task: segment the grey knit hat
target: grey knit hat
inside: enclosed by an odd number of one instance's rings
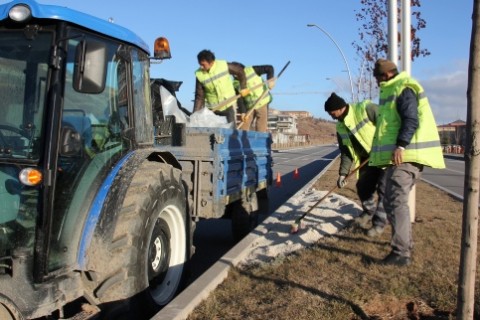
[[[375,63],[373,74],[375,76],[380,76],[385,74],[390,71],[397,70],[397,67],[395,63],[389,60],[380,58]]]

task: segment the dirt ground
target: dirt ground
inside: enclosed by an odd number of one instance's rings
[[[412,227],[414,232],[414,242],[416,246],[421,245],[425,242],[435,241],[433,237],[428,237],[423,226],[435,220],[442,221],[445,214],[451,215],[454,219],[455,224],[457,224],[455,229],[449,230],[444,227],[444,236],[458,239],[460,235],[460,228],[462,216],[463,203],[444,192],[429,184],[422,181],[418,181],[415,186],[415,221]],[[376,295],[374,299],[370,300],[364,309],[368,315],[377,315],[378,319],[403,319],[403,316],[408,319],[449,319],[453,318],[453,310],[448,311],[436,309],[420,298],[399,299],[398,297],[383,295]],[[330,169],[330,170],[315,183],[314,187],[321,190],[334,187],[338,176],[339,160]],[[336,189],[335,193],[342,195],[360,204],[355,187],[356,179],[352,178],[348,183],[346,187],[341,189]],[[428,248],[421,248],[414,259],[419,260],[418,254],[422,254],[428,250]],[[453,262],[459,260],[458,252],[457,250],[451,258]],[[415,231],[422,233],[422,237],[417,237]],[[478,290],[479,277],[477,273],[477,281],[476,289]],[[480,309],[476,311],[477,317]],[[351,230],[356,231],[354,226]],[[477,291],[476,297],[480,296]],[[388,240],[391,234],[388,233]],[[445,252],[446,255],[451,252]]]

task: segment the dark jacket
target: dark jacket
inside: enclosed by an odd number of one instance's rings
[[[397,138],[397,146],[406,147],[410,142],[415,132],[419,125],[418,112],[418,102],[417,97],[414,91],[409,88],[405,88],[402,92],[397,99],[397,110],[401,119],[401,126]]]
[[[264,73],[266,76],[266,80],[270,79],[274,77],[274,70],[273,66],[269,65],[258,65],[256,66],[252,66],[252,67],[257,75],[262,76]]]

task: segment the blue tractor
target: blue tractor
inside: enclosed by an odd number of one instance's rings
[[[0,319],[146,319],[170,301],[182,286],[190,258],[194,252],[192,240],[195,221],[204,218],[232,217],[232,230],[239,239],[254,227],[256,214],[271,180],[270,138],[268,134],[216,128],[188,128],[160,115],[153,106],[150,72],[150,56],[148,46],[132,32],[115,24],[63,7],[39,4],[32,0],[16,0],[0,6],[0,246]],[[170,58],[168,40],[159,37],[153,48],[157,59]],[[164,132],[166,122],[171,130]]]

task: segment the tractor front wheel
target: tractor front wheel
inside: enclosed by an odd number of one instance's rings
[[[181,171],[166,164],[148,161],[140,165],[125,193],[123,204],[118,212],[108,256],[101,258],[108,264],[103,266],[103,273],[108,277],[100,279],[100,284],[93,293],[106,307],[104,308],[105,319],[117,319],[150,318],[163,306],[170,302],[183,284],[185,267],[189,258],[190,234],[191,229],[186,207],[187,198],[181,178]]]

